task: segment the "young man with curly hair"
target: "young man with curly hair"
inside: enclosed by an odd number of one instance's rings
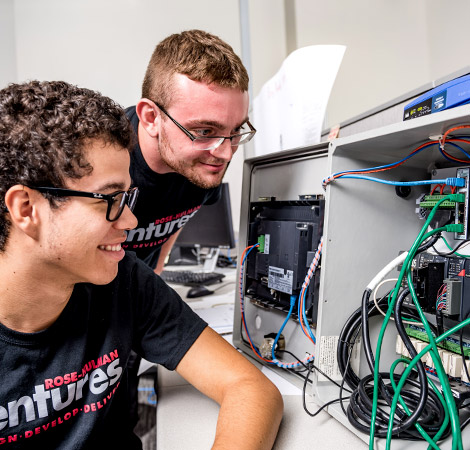
[[[275,386],[242,356],[206,325],[149,267],[122,248],[128,230],[135,228],[137,221],[132,212],[139,189],[132,188],[129,167],[133,133],[122,109],[109,99],[89,90],[75,87],[64,82],[34,82],[14,84],[0,91],[0,442],[10,448],[86,449],[97,448],[142,448],[128,423],[126,383],[128,358],[132,351],[153,362],[175,370],[202,392],[221,404],[213,449],[267,449],[272,447],[282,415],[282,400]]]

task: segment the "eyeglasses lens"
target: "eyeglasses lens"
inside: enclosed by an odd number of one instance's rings
[[[218,147],[223,143],[224,139],[216,137],[212,138],[198,137],[193,141],[193,149],[198,150],[212,150]],[[250,133],[243,134],[234,136],[230,139],[232,147],[237,147],[247,142],[252,138],[253,134]]]
[[[122,212],[126,203],[127,197],[126,193],[125,192],[121,192],[115,196],[110,209],[109,212],[109,219],[110,221],[114,221],[118,219]]]
[[[138,189],[132,189],[131,191],[118,193],[115,197],[109,212],[109,220],[114,221],[118,219],[121,215],[125,207],[127,203],[127,205],[132,212],[135,206],[138,194]]]
[[[197,137],[193,142],[193,148],[197,150],[211,150],[217,148],[221,144],[223,139],[219,138],[201,138]]]
[[[137,188],[133,188],[128,195],[129,198],[128,199],[127,204],[131,211],[133,211],[137,201],[138,195],[139,192]]]

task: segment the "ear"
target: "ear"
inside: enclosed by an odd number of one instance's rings
[[[157,137],[159,132],[161,117],[161,112],[151,100],[144,98],[137,103],[136,108],[136,112],[140,120],[140,124],[145,131],[153,138]]]
[[[5,193],[5,204],[8,209],[10,219],[12,226],[19,229],[29,236],[34,239],[38,237],[39,222],[40,224],[38,207],[40,203],[47,202],[47,200],[35,191],[22,185],[14,185]]]

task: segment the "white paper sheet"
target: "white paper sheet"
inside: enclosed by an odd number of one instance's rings
[[[205,320],[212,329],[220,334],[232,333],[233,329],[234,311],[234,305],[232,301],[231,303],[221,303],[203,307],[194,307],[193,309],[201,318]]]
[[[323,123],[329,97],[346,48],[341,45],[316,45],[302,48],[293,52],[286,58],[277,74],[264,85],[253,103],[253,123],[257,130],[254,140],[255,157],[261,155],[288,149],[316,144],[320,142]]]

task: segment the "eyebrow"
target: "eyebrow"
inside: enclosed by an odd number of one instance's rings
[[[187,123],[186,127],[188,128],[202,126],[208,126],[216,128],[223,130],[226,126],[220,123],[220,122],[208,120],[189,120]],[[239,128],[243,125],[248,122],[249,118],[247,116],[240,124],[235,126],[233,129],[235,129]]]
[[[121,191],[126,190],[126,185],[123,183],[115,182],[111,182],[100,186],[92,192],[101,193],[99,192],[114,191]]]

